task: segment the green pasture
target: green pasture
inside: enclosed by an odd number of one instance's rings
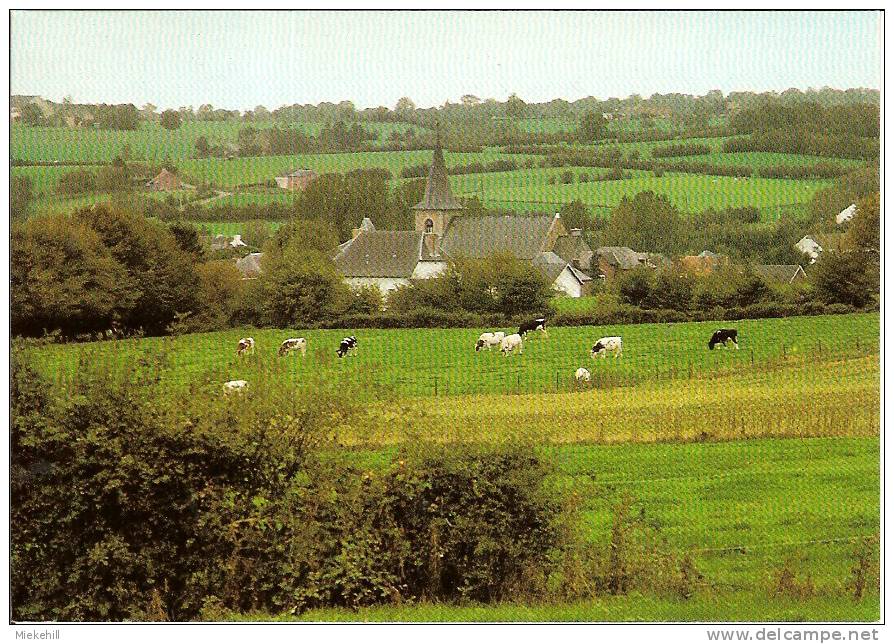
[[[821,163],[838,165],[850,168],[858,168],[865,162],[853,159],[822,157],[798,154],[762,152],[725,153],[717,151],[710,154],[663,158],[669,162],[680,161],[706,162],[722,166],[749,166],[756,170],[760,168],[771,166],[809,166]]]
[[[568,132],[576,130],[579,124],[576,120],[569,118],[547,117],[549,118],[531,118],[521,119],[514,121],[515,127],[522,132],[541,134],[552,134],[562,132]]]
[[[33,127],[21,124],[11,124],[10,147],[10,158],[31,161],[109,161],[123,154],[125,144],[129,146],[132,159],[152,162],[190,158],[195,152],[195,139],[204,135],[212,145],[223,143],[236,143],[239,130],[245,127],[264,129],[273,127],[274,121],[252,122],[230,120],[226,121],[186,121],[177,130],[166,130],[157,123],[142,122],[136,131],[106,130],[93,128]],[[407,123],[363,123],[365,128],[379,133],[379,140],[384,142],[393,131],[419,130],[418,126]],[[325,125],[318,122],[276,124],[280,127],[299,128],[308,134],[317,134]]]
[[[476,353],[472,348],[483,329],[347,329],[343,330],[271,329],[246,329],[164,338],[151,338],[73,345],[48,345],[37,350],[35,358],[48,377],[65,380],[75,375],[82,352],[111,367],[130,364],[139,352],[164,350],[170,363],[161,380],[178,389],[204,382],[211,386],[238,378],[285,388],[300,387],[304,375],[324,373],[364,378],[373,373],[376,382],[403,396],[432,396],[436,386],[440,395],[567,391],[576,368],[584,365],[594,373],[594,386],[630,385],[655,380],[698,378],[713,374],[746,372],[785,358],[809,360],[815,355],[850,356],[879,352],[879,314],[847,315],[737,321],[741,350],[707,350],[707,342],[717,322],[599,327],[558,327],[550,329],[548,338],[533,333],[521,355],[502,356],[498,351]],[[620,334],[624,339],[624,357],[593,361],[588,353],[596,338]],[[308,355],[277,358],[276,351],[282,339],[298,336],[308,338]],[[334,356],[340,339],[352,333],[360,340],[357,354],[341,361]],[[238,338],[251,335],[257,342],[256,355],[239,358],[235,355]]]
[[[190,222],[193,226],[204,234],[213,235],[222,234],[231,236],[237,234],[241,234],[245,225],[251,222],[221,222],[193,221]],[[264,221],[269,227],[272,232],[281,226],[285,222],[275,221]]]
[[[876,620],[879,616],[878,594],[854,602],[848,591],[858,542],[879,532],[880,446],[878,436],[862,438],[776,439],[678,444],[574,445],[549,449],[558,464],[561,484],[578,490],[583,500],[582,529],[597,544],[609,543],[613,505],[626,496],[632,500],[631,512],[644,518],[661,536],[672,551],[688,553],[707,585],[687,600],[633,595],[603,598],[577,603],[542,605],[451,606],[425,605],[363,609],[358,612],[339,610],[311,611],[300,618],[309,621],[797,621]],[[794,561],[793,567],[801,581],[809,574],[816,588],[816,596],[807,598],[773,597],[773,575],[788,560]],[[250,614],[233,619],[295,619],[288,616]]]
[[[380,168],[388,170],[398,179],[402,168],[420,165],[428,166],[431,162],[432,152],[428,150],[413,151],[337,153],[331,154],[309,154],[289,156],[250,157],[230,159],[201,159],[185,160],[178,164],[180,171],[194,181],[212,183],[219,186],[228,187],[271,180],[279,173],[298,167],[315,170],[319,173],[344,173],[355,169]],[[446,166],[479,162],[483,163],[502,158],[525,159],[527,155],[510,155],[494,150],[489,150],[479,153],[444,153]]]
[[[831,185],[829,181],[723,177],[680,173],[666,173],[659,178],[648,172],[630,172],[635,176],[622,180],[579,183],[580,172],[599,173],[599,169],[568,168],[564,169],[540,169],[501,173],[454,176],[449,179],[457,195],[477,195],[487,206],[520,211],[539,211],[576,200],[597,209],[614,208],[625,196],[632,199],[638,192],[651,191],[668,197],[673,204],[683,212],[697,212],[710,208],[752,206],[761,209],[768,220],[776,217],[780,207],[808,203],[818,189]],[[574,174],[574,182],[570,184],[548,184],[549,177],[561,175],[563,170],[571,170]]]

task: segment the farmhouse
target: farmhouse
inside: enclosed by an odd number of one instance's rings
[[[583,270],[584,265],[589,265],[592,252],[576,230],[569,234],[558,215],[466,216],[461,203],[453,196],[449,186],[442,150],[439,143],[435,149],[423,198],[414,208],[415,229],[411,231],[378,231],[370,219],[364,218],[359,228],[354,229],[352,239],[340,246],[334,256],[335,263],[351,287],[377,286],[383,294],[415,280],[432,278],[443,272],[452,260],[461,258],[480,259],[502,251],[518,259],[530,262],[548,277],[556,290],[576,298],[585,293],[591,279]]]
[[[299,191],[303,190],[313,181],[318,177],[317,173],[312,170],[306,169],[297,169],[275,177],[276,182],[279,187],[286,190]]]
[[[852,219],[856,211],[856,204],[852,204],[841,211],[836,217],[836,224],[840,225],[849,221]]]
[[[181,188],[181,181],[177,175],[163,168],[159,174],[153,179],[146,183],[145,187],[151,190],[158,191],[171,191]]]

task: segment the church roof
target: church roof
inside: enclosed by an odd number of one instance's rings
[[[499,252],[507,252],[519,259],[533,260],[541,252],[555,218],[550,215],[517,214],[513,215],[458,216],[451,219],[440,246],[450,257],[483,258]]]
[[[425,193],[423,199],[413,208],[424,210],[458,210],[463,208],[462,204],[453,196],[449,186],[448,178],[442,151],[439,142],[435,148],[427,180]]]
[[[339,251],[334,258],[337,268],[345,277],[378,277],[409,278],[423,255],[422,232],[414,231],[387,231],[365,230],[354,239],[341,246]]]

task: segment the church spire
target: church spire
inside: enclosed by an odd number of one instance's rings
[[[425,194],[422,201],[413,208],[419,210],[458,210],[463,208],[462,204],[452,195],[449,185],[440,139],[440,127],[436,131],[436,144],[427,180]]]

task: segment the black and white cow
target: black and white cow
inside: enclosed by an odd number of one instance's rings
[[[713,334],[708,343],[708,348],[712,350],[719,344],[727,348],[728,342],[732,342],[736,349],[739,349],[736,329],[718,329]]]
[[[343,358],[352,352],[356,352],[357,340],[355,336],[350,336],[343,339],[340,344],[337,354],[339,358]]]
[[[548,337],[545,327],[547,318],[541,317],[522,324],[518,330],[518,334],[524,338],[529,331],[541,331],[544,335]]]
[[[483,349],[490,351],[491,347],[500,346],[505,335],[505,332],[486,332],[481,334],[475,345],[475,351],[477,352]]]
[[[303,338],[290,338],[283,341],[280,346],[278,352],[278,356],[284,356],[294,351],[299,351],[303,357],[306,353],[307,347],[307,343],[306,339],[302,337]]]
[[[246,337],[240,339],[237,346],[237,356],[242,356],[248,353],[254,354],[255,350],[255,340],[251,337]]]
[[[623,350],[623,342],[621,336],[608,336],[598,339],[591,349],[591,357],[594,359],[598,357],[605,359],[607,352],[612,352],[615,358],[621,357]]]

